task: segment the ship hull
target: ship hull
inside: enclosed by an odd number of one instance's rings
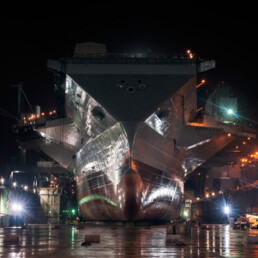
[[[183,195],[183,190],[178,186],[184,182],[179,184],[171,179],[166,185],[148,181],[141,177],[140,173],[135,173],[133,170],[121,176],[120,182],[116,185],[111,183],[86,190],[85,191],[83,186],[87,185],[88,181],[86,177],[82,179],[82,186],[78,186],[78,197],[81,214],[87,219],[94,220],[115,220],[124,221],[147,220],[169,220],[177,218],[180,214]]]
[[[222,128],[218,128],[211,120],[207,123],[197,124],[191,123],[198,113],[197,108],[197,73],[206,71],[214,68],[214,62],[194,59],[189,56],[179,56],[155,58],[149,57],[138,58],[122,56],[111,58],[107,56],[98,57],[66,58],[58,60],[48,60],[48,68],[55,73],[59,107],[56,113],[62,117],[55,120],[51,119],[44,121],[44,125],[31,122],[19,126],[14,130],[21,135],[21,145],[25,148],[38,148],[72,174],[77,184],[78,205],[82,216],[90,220],[168,220],[175,219],[180,215],[182,203],[184,198],[184,178],[232,140]]]
[[[77,180],[79,206],[82,215],[87,219],[102,220],[121,220],[174,219],[178,217],[181,209],[183,190],[183,172],[180,165],[175,169],[179,160],[174,156],[180,154],[180,152],[173,152],[171,148],[171,140],[164,138],[162,144],[159,138],[162,137],[151,128],[143,124],[138,126],[134,139],[133,144],[130,146],[128,137],[122,123],[118,123],[105,131],[95,139],[84,146],[77,156],[77,168],[81,175]],[[153,142],[148,141],[149,137],[145,138],[150,134]],[[161,146],[155,146],[154,142],[159,142]]]
[[[93,58],[48,60],[48,67],[55,72],[58,87],[63,105],[59,110],[66,119],[52,124],[48,122],[45,127],[37,128],[37,132],[42,138],[32,141],[49,156],[73,174],[77,184],[78,202],[81,214],[87,219],[96,220],[165,220],[176,219],[181,212],[184,190],[184,176],[190,163],[192,170],[205,161],[196,154],[194,161],[186,163],[185,159],[189,160],[194,147],[209,142],[214,135],[213,131],[206,132],[195,130],[191,130],[191,137],[184,137],[182,133],[187,124],[195,115],[197,106],[196,75],[199,65],[196,61],[186,57],[166,58],[158,59],[154,58]],[[209,157],[209,146],[207,146],[205,158]],[[197,132],[201,137],[194,137]]]

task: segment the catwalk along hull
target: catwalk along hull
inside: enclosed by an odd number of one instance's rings
[[[188,123],[196,114],[196,73],[198,69],[196,62],[188,59],[177,59],[121,58],[117,59],[103,58],[90,58],[76,59],[72,58],[48,62],[48,67],[64,80],[59,86],[64,89],[64,97],[66,118],[57,120],[56,124],[49,122],[43,127],[39,127],[35,130],[41,138],[30,141],[30,145],[36,146],[67,169],[74,172],[78,191],[78,201],[81,213],[86,219],[101,220],[117,220],[176,219],[180,214],[184,191],[184,174],[187,169],[192,170],[216,152],[222,148],[226,138],[223,130],[210,130],[206,132],[195,130],[190,132],[190,138],[183,135],[184,130],[188,130]],[[224,137],[221,144],[214,144],[218,137]],[[203,146],[200,157],[194,150]],[[209,143],[213,144],[211,151]]]

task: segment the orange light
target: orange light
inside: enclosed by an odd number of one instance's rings
[[[195,111],[198,112],[204,108],[202,107],[198,109]]]
[[[46,113],[41,113],[42,116],[46,115],[44,114]]]
[[[255,152],[255,155],[258,155],[258,152]]]
[[[187,54],[190,54],[191,52],[191,50],[187,50]]]
[[[245,164],[241,164],[242,168],[244,165]]]
[[[245,162],[245,159],[240,160],[243,162]]]
[[[207,82],[206,81],[204,78],[201,82],[202,83],[200,83],[195,87],[198,88]]]
[[[231,135],[231,133],[228,133],[227,136],[230,137]]]
[[[236,150],[237,149],[240,147],[236,146]]]
[[[191,59],[193,59],[193,54],[190,54],[189,57]]]
[[[53,112],[54,113],[56,113],[55,109]]]
[[[248,141],[249,140],[252,138],[248,137]]]
[[[246,143],[244,140],[243,144],[245,145]]]
[[[39,116],[41,115],[37,115],[37,118],[41,117]]]
[[[52,115],[52,112],[48,113],[51,115]]]

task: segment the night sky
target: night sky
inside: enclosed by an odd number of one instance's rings
[[[144,15],[149,12],[131,8],[128,16],[121,10],[113,13],[105,12],[97,13],[89,17],[89,9],[84,15],[70,16],[51,16],[28,18],[1,17],[1,81],[0,106],[13,114],[17,114],[17,91],[9,86],[23,80],[25,91],[32,105],[40,105],[44,111],[51,111],[55,106],[54,99],[53,80],[51,74],[46,67],[46,59],[54,59],[66,56],[72,56],[74,47],[76,43],[91,41],[106,44],[109,52],[138,52],[142,50],[150,49],[154,52],[165,53],[184,53],[186,49],[190,49],[204,59],[215,59],[217,67],[210,82],[207,83],[207,88],[223,80],[231,86],[239,98],[241,115],[258,122],[258,107],[256,91],[258,86],[257,77],[257,47],[256,30],[257,18],[248,11],[215,11],[212,7],[205,11],[201,9],[194,11],[186,9],[169,9],[169,12],[164,5],[162,10],[158,9],[149,15]],[[14,121],[0,115],[1,132],[0,137],[0,166],[8,161],[10,156],[16,156],[18,147],[11,130],[11,126]],[[120,8],[127,8],[121,4]],[[152,6],[154,11],[156,6]]]

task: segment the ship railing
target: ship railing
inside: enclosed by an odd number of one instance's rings
[[[182,59],[191,59],[188,54],[168,53],[164,54],[164,53],[144,53],[137,52],[139,53],[108,53],[104,54],[96,53],[79,53],[75,55],[74,54],[74,58],[80,58],[84,57],[95,58],[163,58]]]
[[[258,127],[257,126],[253,124],[240,121],[236,121],[233,123],[224,123],[220,121],[218,121],[217,124],[220,125],[228,125],[226,126],[231,127],[239,131],[247,132],[252,133],[253,133],[257,134],[258,130]]]
[[[39,118],[41,119],[37,119],[30,121],[25,121],[27,122],[23,121],[19,122],[16,124],[15,124],[12,126],[13,130],[23,128],[30,127],[34,126],[43,125],[45,124],[46,120],[45,118]]]
[[[54,120],[62,118],[61,116],[55,115],[50,115],[52,116],[48,116],[32,119],[34,120],[27,120],[25,121],[23,120],[12,126],[13,131],[15,132],[19,129],[25,128],[36,127],[45,126],[47,121]]]
[[[189,55],[183,54],[147,54],[135,53],[131,54],[125,53],[110,53],[105,55],[93,54],[86,54],[80,53],[80,55],[75,56],[72,58],[64,58],[60,60],[63,60],[68,61],[71,63],[84,62],[86,61],[90,63],[115,63],[119,62],[124,63],[182,63],[182,62],[186,63],[196,62],[197,59],[194,55],[193,58],[190,58]]]

